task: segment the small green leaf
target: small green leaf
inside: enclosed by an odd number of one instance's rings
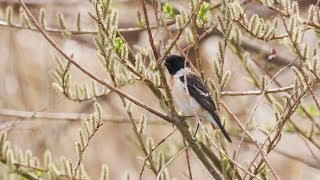
[[[267,179],[266,176],[266,170],[264,165],[262,168],[263,169],[261,169],[259,174],[262,180],[266,180]]]
[[[207,18],[208,14],[210,11],[210,4],[206,2],[203,2],[203,3],[200,8],[198,12],[197,17],[201,22],[202,23],[203,23],[207,22]]]
[[[173,6],[169,3],[168,2],[166,3],[165,4],[162,8],[163,12],[170,18],[173,18],[174,15]]]
[[[121,52],[122,48],[124,44],[121,38],[120,37],[116,37],[113,42],[113,48],[114,48],[116,52]]]

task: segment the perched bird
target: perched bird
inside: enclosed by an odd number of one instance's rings
[[[184,57],[176,55],[169,55],[165,60],[165,65],[169,72],[170,76],[170,80],[169,80],[172,92],[173,98],[180,111],[189,116],[194,115],[194,111],[201,119],[206,119],[215,125],[219,127],[223,134],[229,142],[233,142],[232,141],[225,129],[221,123],[219,116],[217,115],[215,106],[211,96],[207,87],[203,81],[195,74],[191,70],[188,63]]]

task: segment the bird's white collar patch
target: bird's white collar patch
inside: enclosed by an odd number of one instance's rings
[[[179,72],[178,70],[174,76],[179,77],[184,75],[188,73],[192,73],[191,72],[190,68],[186,67],[187,68],[180,69]]]

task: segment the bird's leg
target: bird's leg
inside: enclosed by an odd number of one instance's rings
[[[195,117],[192,115],[180,115],[177,117],[184,120],[191,117]]]
[[[200,125],[201,120],[202,122],[202,120],[201,118],[197,125],[196,130],[193,137],[195,140],[196,135]]]
[[[183,121],[188,118],[190,117],[194,117],[195,116],[187,115],[177,115],[173,116],[173,118],[178,119],[180,122],[182,120]],[[172,124],[174,128],[174,126],[176,125]],[[189,128],[188,124],[186,124],[188,127]]]

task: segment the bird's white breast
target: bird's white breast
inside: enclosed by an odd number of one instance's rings
[[[187,87],[180,79],[181,75],[182,77],[184,73],[187,73],[184,69],[179,71],[171,78],[172,84],[171,82],[172,92],[173,98],[179,110],[186,115],[194,115],[194,111],[199,111],[200,106],[198,102],[196,102],[196,100],[188,94]]]

